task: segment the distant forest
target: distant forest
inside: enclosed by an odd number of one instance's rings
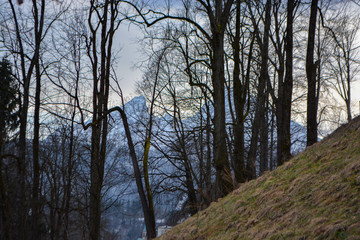
[[[167,215],[166,225],[175,224],[209,206],[211,202],[223,197],[238,186],[280,166],[299,151],[315,143],[332,130],[353,117],[352,87],[359,75],[360,57],[359,52],[360,2],[356,0],[181,0],[148,1],[92,0],[67,1],[55,0],[0,0],[0,239],[10,240],[73,239],[128,239],[145,235],[149,240],[156,237],[158,226]],[[125,58],[118,47],[122,41],[119,26],[130,26],[141,32],[143,37],[139,41],[143,55],[138,65],[144,75],[137,85],[138,97],[126,102],[121,87],[122,73],[116,71],[119,58]],[[129,218],[137,209],[141,210],[140,229],[127,235],[120,233],[131,226]],[[117,226],[106,213],[117,211],[123,222]],[[127,211],[116,210],[121,204]]]

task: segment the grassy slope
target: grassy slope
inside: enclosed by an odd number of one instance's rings
[[[349,124],[342,126],[327,138],[311,147],[274,171],[267,173],[255,180],[242,185],[235,191],[203,211],[175,227],[169,232],[162,236],[161,239],[265,239],[360,239],[360,118],[358,117]]]

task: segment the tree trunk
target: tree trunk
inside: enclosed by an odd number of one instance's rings
[[[197,201],[195,188],[194,186],[194,182],[192,176],[191,166],[188,158],[186,152],[183,153],[184,157],[184,161],[185,175],[185,182],[187,190],[188,199],[189,203],[189,211],[192,216],[198,212],[198,205]],[[185,151],[185,149],[182,150]]]
[[[291,149],[290,123],[291,121],[291,104],[292,100],[293,78],[293,24],[294,4],[294,0],[289,0],[287,8],[287,19],[286,38],[285,51],[286,55],[285,66],[285,76],[283,84],[280,90],[279,87],[279,95],[282,94],[278,101],[277,106],[279,108],[277,116],[277,131],[278,135],[277,152],[277,163],[279,167],[281,165],[291,157],[290,151]]]
[[[268,141],[269,135],[269,121],[267,112],[268,106],[268,102],[269,94],[265,92],[266,98],[265,96],[266,99],[264,117],[261,121],[260,130],[260,164],[259,175],[269,170],[269,139]]]
[[[117,3],[112,1],[106,0],[102,6],[98,6],[95,1],[91,1],[89,20],[89,24],[91,29],[92,51],[89,57],[92,59],[93,89],[93,120],[91,142],[90,186],[90,217],[89,222],[91,240],[100,240],[102,191],[104,175],[104,169],[106,157],[107,136],[108,128],[108,122],[107,118],[109,89],[110,85],[110,72],[112,56],[111,54],[113,37],[115,29],[115,17],[117,14]],[[100,62],[97,53],[98,51],[97,46],[98,29],[101,29],[100,38]],[[93,28],[91,18],[95,11],[98,22],[97,28]],[[102,9],[102,15],[98,14]]]
[[[233,184],[229,161],[226,141],[225,112],[225,91],[224,52],[224,34],[230,13],[230,6],[233,2],[233,0],[229,0],[224,3],[220,0],[216,0],[215,3],[214,15],[209,13],[209,18],[214,20],[211,23],[212,40],[211,38],[212,57],[211,61],[213,90],[214,108],[214,164],[216,172],[215,194],[217,198],[225,196],[233,190]]]
[[[19,120],[20,126],[19,135],[18,150],[19,154],[18,169],[18,186],[16,195],[18,199],[15,204],[20,207],[16,215],[16,228],[23,230],[14,233],[15,238],[20,239],[27,239],[26,233],[28,229],[27,220],[27,207],[26,184],[26,178],[27,174],[26,163],[27,141],[26,137],[27,129],[27,119],[28,115],[29,99],[30,81],[34,66],[34,62],[32,60],[26,73],[26,65],[25,54],[21,34],[16,12],[14,5],[12,0],[8,0],[12,11],[12,17],[14,18],[14,22],[16,31],[16,39],[19,49],[21,72],[23,90],[22,100],[19,111]]]
[[[221,197],[225,196],[233,190],[232,180],[228,156],[226,141],[225,114],[225,95],[224,86],[225,82],[224,69],[224,38],[223,33],[218,33],[213,35],[213,42],[212,46],[213,50],[212,67],[213,73],[212,75],[214,103],[214,163],[216,171],[216,196]]]
[[[70,208],[71,198],[73,172],[74,162],[73,164],[74,146],[74,126],[75,112],[75,108],[71,118],[70,134],[69,145],[68,144],[69,152],[67,158],[67,169],[66,176],[64,184],[64,205],[63,234],[62,238],[65,240],[69,239],[68,233]]]
[[[42,239],[40,230],[41,226],[40,205],[40,196],[41,192],[40,185],[40,168],[39,153],[40,149],[39,145],[40,121],[41,83],[40,60],[40,46],[42,34],[44,20],[45,6],[45,0],[41,0],[41,8],[40,13],[37,6],[37,1],[33,1],[33,9],[35,24],[34,28],[35,42],[36,50],[34,58],[35,66],[36,88],[35,96],[34,115],[34,125],[33,148],[33,177],[32,200],[32,234],[31,239],[38,240]]]
[[[33,150],[33,177],[32,200],[32,232],[31,239],[37,240],[41,240],[40,225],[40,177],[39,147],[40,115],[40,103],[41,83],[40,68],[39,61],[36,65],[36,87],[34,111],[34,127]]]
[[[208,103],[205,103],[206,107],[206,130],[205,128],[206,134],[206,138],[205,142],[206,146],[206,156],[205,175],[205,186],[208,197],[207,201],[208,199],[207,205],[209,205],[213,199],[212,192],[212,183],[211,179],[212,173],[212,169],[211,171],[212,166],[211,159],[212,161],[211,140],[211,126],[210,122],[211,118],[210,112],[210,108]]]
[[[314,57],[315,35],[316,26],[317,12],[318,0],[312,0],[311,5],[310,19],[309,23],[308,38],[307,52],[306,61],[306,72],[308,84],[307,109],[307,147],[317,142],[317,113],[318,105],[316,95],[316,65],[314,62]]]
[[[235,35],[233,45],[234,62],[233,79],[233,94],[235,111],[234,134],[233,164],[235,179],[235,184],[241,183],[245,182],[245,165],[244,161],[245,157],[244,151],[245,153],[244,142],[245,144],[244,135],[244,120],[245,122],[244,110],[247,94],[247,87],[242,85],[240,78],[240,20],[240,10],[241,12],[240,6],[241,0],[236,0],[236,18]]]
[[[100,240],[100,231],[101,209],[101,192],[102,176],[101,165],[100,161],[103,161],[100,157],[100,127],[97,123],[97,125],[92,127],[91,148],[91,155],[90,178],[90,213],[89,218],[90,236],[91,240]],[[98,118],[92,118],[95,120]]]
[[[151,239],[156,237],[155,219],[154,218],[150,208],[149,207],[144,190],[142,181],[141,176],[141,174],[136,155],[135,149],[130,130],[125,112],[119,108],[119,110],[123,123],[127,139],[129,149],[132,162],[134,171],[134,175],[136,182],[138,192],[142,206],[147,234],[147,237]]]
[[[275,125],[274,121],[275,117],[275,111],[272,107],[271,112],[271,121],[270,134],[271,132],[270,141],[270,148],[269,152],[270,152],[269,166],[269,170],[272,171],[274,168],[274,150],[274,133]]]
[[[347,71],[346,77],[347,75],[346,82],[347,87],[346,92],[347,90],[346,97],[347,95],[346,102],[347,116],[347,120],[349,123],[352,119],[351,106],[351,72],[350,61],[351,61],[348,56],[346,59],[346,73]]]
[[[264,36],[262,42],[259,43],[261,50],[261,66],[260,73],[259,82],[257,90],[257,96],[255,108],[255,115],[254,119],[252,123],[252,134],[250,144],[250,148],[246,167],[248,180],[256,178],[256,163],[257,151],[258,145],[259,133],[261,126],[261,121],[263,121],[265,117],[265,109],[266,97],[265,90],[268,80],[269,82],[268,69],[268,64],[269,42],[269,36],[271,21],[271,0],[267,0],[265,8],[265,13]]]

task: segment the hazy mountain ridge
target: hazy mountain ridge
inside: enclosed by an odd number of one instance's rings
[[[121,233],[121,239],[125,239],[126,232],[132,232],[131,236],[142,231],[143,226],[142,219],[142,211],[133,174],[133,169],[128,150],[127,140],[125,135],[125,131],[119,112],[113,112],[109,118],[109,125],[107,151],[105,166],[104,190],[104,205],[115,204],[104,213],[103,219],[106,223],[113,231]],[[179,185],[176,179],[161,179],[158,175],[163,174],[169,176],[178,170],[153,146],[150,148],[150,158],[155,160],[154,162],[150,161],[150,171],[152,187],[155,194],[155,208],[157,212],[157,219],[163,221],[173,211],[180,216],[179,214],[187,203],[186,194],[179,191],[167,194],[156,194],[157,191],[163,191],[162,184],[166,186]],[[139,163],[141,169],[143,149],[146,129],[149,118],[149,113],[147,103],[145,97],[141,96],[137,96],[125,104],[124,108],[127,115],[129,124],[136,150]],[[91,140],[91,129],[83,130],[82,125],[75,125],[75,137],[81,139],[78,148],[81,154],[84,163],[83,171],[85,180],[84,185],[89,175],[86,165],[89,164],[90,154],[87,146],[90,146]],[[170,115],[154,117],[153,133],[160,136],[164,139],[172,140],[177,138],[174,132],[173,120]],[[292,150],[293,153],[300,151],[305,147],[304,139],[306,135],[306,131],[304,127],[292,121],[291,126],[293,134],[291,139],[294,143]],[[199,113],[194,113],[194,115],[183,119],[183,125],[186,129],[191,130],[199,124],[200,120]],[[45,146],[55,139],[61,138],[61,132],[59,127],[59,131],[55,132],[42,142]],[[158,143],[156,137],[152,137],[152,145],[157,144],[166,149],[166,146],[162,143]],[[229,122],[232,120],[230,116],[229,106],[227,103],[227,118]],[[191,158],[193,153],[189,150],[188,154]],[[248,134],[245,141],[249,141]],[[193,142],[186,143],[192,146]],[[251,124],[250,119],[246,124]],[[196,161],[196,155],[192,158]],[[182,218],[186,215],[182,215],[178,218]],[[156,182],[163,182],[161,185]],[[189,141],[194,141],[190,137]]]
[[[142,155],[146,129],[149,118],[149,114],[147,104],[145,97],[140,95],[127,102],[124,107],[128,120],[134,143],[135,143],[138,155],[138,160],[142,160]],[[108,140],[113,146],[107,153],[108,158],[118,157],[122,158],[121,162],[127,170],[128,174],[132,175],[132,165],[129,156],[127,153],[127,142],[124,129],[121,118],[118,112],[111,113],[111,127],[108,134]],[[171,116],[167,115],[154,117],[153,134],[162,136],[162,139],[172,139],[176,138],[172,121]],[[291,136],[292,146],[291,151],[294,155],[306,148],[306,128],[299,124],[291,120]],[[150,148],[150,156],[158,159],[158,166],[162,166],[163,169],[159,171],[150,166],[150,171],[157,172],[156,173],[169,171],[174,167],[168,163],[162,154],[153,147]],[[191,116],[187,117],[182,120],[185,130],[191,130],[199,125],[200,117],[199,118],[200,113],[198,112]],[[230,106],[226,100],[227,120],[230,123],[232,119],[230,115]],[[249,116],[245,127],[250,129],[251,120]],[[250,142],[250,138],[249,133],[245,135],[245,143]],[[153,144],[158,144],[156,138],[152,137]],[[276,144],[276,130],[274,133],[274,144]],[[273,151],[274,149],[273,155],[276,156],[276,147],[274,146]],[[161,147],[166,148],[166,145],[159,143]],[[119,150],[122,150],[122,154],[118,154]],[[212,110],[210,107],[210,111],[212,115]],[[192,141],[191,137],[188,141]],[[163,160],[159,160],[160,158],[164,158]]]

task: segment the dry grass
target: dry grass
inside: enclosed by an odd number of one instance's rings
[[[269,172],[257,179],[244,184],[227,196],[203,211],[174,228],[159,239],[227,239],[360,239],[360,117],[341,127],[323,141],[312,146],[273,172]]]

